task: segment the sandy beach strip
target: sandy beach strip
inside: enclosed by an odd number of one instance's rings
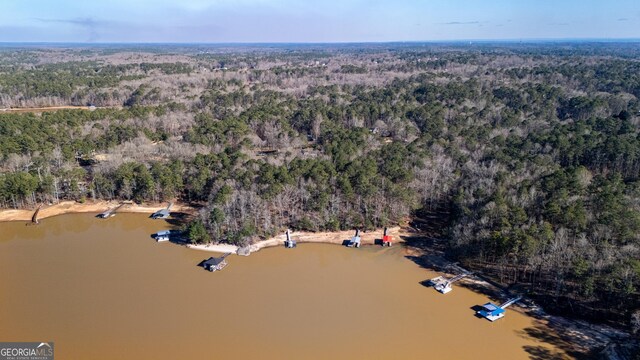
[[[344,241],[352,238],[355,234],[355,230],[346,230],[348,231],[326,232],[308,232],[302,231],[290,233],[291,238],[298,243],[322,243],[342,245]],[[186,246],[191,249],[221,253],[237,253],[239,247],[228,244],[209,244],[191,245]],[[286,238],[285,233],[271,238],[259,241],[249,246],[250,252],[253,253],[262,249],[270,247],[284,246]],[[361,242],[362,245],[372,245],[382,239],[383,229],[378,229],[373,231],[360,232]],[[399,227],[388,228],[387,234],[393,237],[393,243],[403,242],[401,236],[409,235],[408,231]]]
[[[106,201],[89,201],[82,203],[74,201],[64,201],[51,205],[43,205],[38,215],[39,220],[54,216],[72,213],[100,213],[116,207],[123,203],[125,204],[116,212],[129,213],[151,213],[167,207],[167,203],[147,204],[136,204],[132,202]],[[24,209],[0,209],[0,222],[7,221],[30,221],[34,213],[35,209],[28,210]],[[194,209],[186,204],[178,203],[172,203],[171,212],[178,212],[193,213]]]

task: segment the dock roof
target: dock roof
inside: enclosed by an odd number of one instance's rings
[[[169,209],[162,209],[157,211],[156,212],[152,214],[155,215],[159,215],[168,216],[170,214]]]
[[[482,307],[488,312],[495,315],[506,312],[505,311],[505,310],[493,303],[489,302],[485,304]]]
[[[205,266],[209,265],[216,266],[220,264],[224,261],[224,257],[217,258],[215,257],[210,257],[209,259],[203,262],[204,267]]]

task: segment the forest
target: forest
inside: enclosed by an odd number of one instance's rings
[[[116,199],[149,202],[181,200],[199,207],[198,215],[185,226],[193,242],[227,242],[241,245],[282,232],[286,228],[315,231],[361,228],[365,230],[405,223],[423,231],[446,256],[506,287],[521,290],[551,311],[640,331],[640,47],[632,43],[484,44],[373,44],[218,47],[214,46],[118,46],[26,48],[0,47],[0,207],[23,208],[64,200]],[[12,111],[23,107],[95,105],[95,111],[73,109],[37,113]]]

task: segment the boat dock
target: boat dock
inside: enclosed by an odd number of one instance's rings
[[[232,253],[227,253],[220,257],[211,257],[208,259],[202,261],[198,266],[202,266],[205,270],[207,270],[211,272],[219,271],[221,270],[228,265],[225,258]]]
[[[296,240],[291,239],[290,235],[290,231],[291,230],[287,229],[286,234],[286,238],[285,243],[284,243],[286,248],[294,248],[298,245],[297,244]]]
[[[157,241],[155,242],[160,242],[169,241],[170,239],[171,231],[169,230],[163,230],[165,231],[160,231],[153,235],[151,236]]]
[[[31,219],[32,223],[36,225],[39,224],[38,215],[42,206],[41,204],[40,206],[38,206],[33,215]]]
[[[452,286],[451,285],[456,282],[469,275],[471,274],[461,274],[454,277],[434,286],[435,290],[443,294],[445,294],[451,291],[452,290]]]
[[[521,299],[521,297],[516,297],[508,300],[501,305],[497,305],[491,302],[489,302],[481,306],[481,309],[476,314],[492,322],[502,318],[505,316],[505,309],[511,305],[515,303]]]
[[[175,240],[173,241],[181,243],[185,241],[185,240],[183,236],[185,234],[180,230],[161,230],[163,231],[158,231],[158,232],[151,235],[152,238],[156,240],[156,242],[161,242]]]
[[[117,206],[97,215],[97,217],[102,219],[106,219],[110,217],[115,216],[117,211],[118,210],[126,204],[124,203],[122,203]]]
[[[165,219],[169,218],[170,214],[170,210],[173,204],[173,203],[170,202],[166,208],[159,210],[153,213],[150,217],[150,218],[155,219]]]
[[[360,232],[359,229],[356,229],[355,236],[353,236],[350,240],[347,245],[347,247],[350,247],[359,248],[361,244],[361,238],[359,235]]]
[[[428,281],[427,284],[433,287],[437,291],[443,294],[445,294],[452,291],[452,284],[471,274],[469,273],[463,273],[448,279],[442,276],[439,276]]]
[[[427,281],[426,284],[426,285],[434,287],[437,285],[442,284],[446,282],[446,279],[442,276],[438,276]],[[424,282],[423,283],[424,285]]]
[[[383,248],[385,246],[392,246],[392,236],[388,235],[387,232],[387,227],[385,227],[383,233],[382,244]]]

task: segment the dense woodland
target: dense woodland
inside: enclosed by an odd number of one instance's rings
[[[222,241],[242,245],[290,227],[305,230],[370,229],[408,221],[435,237],[448,256],[502,284],[517,288],[552,310],[629,327],[640,326],[640,53],[637,44],[503,44],[457,45],[409,44],[222,48],[201,46],[181,47],[0,48],[0,108],[94,104],[97,110],[65,110],[38,114],[0,111],[0,206],[25,207],[67,199],[120,199],[140,202],[178,199],[203,206],[196,219],[187,226],[192,241]]]

